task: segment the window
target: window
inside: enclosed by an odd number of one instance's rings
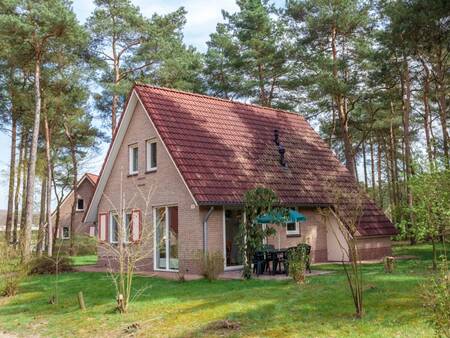
[[[153,171],[157,169],[157,144],[155,140],[150,140],[146,142],[146,170],[149,171]]]
[[[138,146],[137,144],[135,145],[129,146],[129,174],[137,174],[138,172]]]
[[[62,230],[62,238],[65,239],[69,239],[70,237],[70,230],[68,226],[64,226]]]
[[[299,222],[287,222],[286,225],[286,233],[288,236],[291,235],[300,235],[300,226]]]
[[[155,249],[155,269],[164,270],[178,270],[179,265],[178,262],[178,206],[172,206],[170,207],[159,207],[154,209],[155,239],[154,247]]]
[[[109,231],[110,235],[110,243],[118,243],[119,237],[119,232],[118,215],[115,213],[111,212],[110,215],[110,227]]]
[[[77,201],[76,210],[79,211],[83,211],[84,209],[84,199],[80,198],[78,198]]]
[[[131,237],[132,239],[132,215],[131,211],[127,211],[124,215],[124,221],[125,229],[124,233],[125,235],[124,242],[128,242]]]

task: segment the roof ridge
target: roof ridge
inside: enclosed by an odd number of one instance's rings
[[[250,107],[257,108],[265,109],[277,112],[292,114],[303,118],[306,120],[304,116],[299,113],[294,112],[277,108],[262,106],[262,105],[247,103],[230,99],[219,98],[219,97],[203,94],[191,92],[186,91],[177,89],[143,83],[139,82],[135,82],[134,86],[140,86],[163,90],[171,92],[184,94],[199,97],[216,100],[218,101],[237,104]]]

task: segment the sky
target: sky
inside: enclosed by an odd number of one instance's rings
[[[202,52],[206,51],[206,43],[209,39],[209,35],[214,32],[218,22],[222,22],[222,9],[232,13],[239,9],[234,0],[132,0],[132,2],[140,8],[144,16],[149,17],[154,13],[165,14],[172,12],[182,6],[187,10],[187,21],[184,31],[184,40],[187,45],[192,45]],[[7,132],[0,132],[0,209],[7,209],[8,176],[10,157],[10,134]],[[94,9],[94,2],[89,0],[73,0],[73,8],[79,21],[84,24],[86,20]],[[89,160],[89,165],[83,170],[91,172],[98,173],[102,164],[105,153],[107,149],[107,145],[103,144],[99,154],[91,154]],[[275,0],[274,2],[279,5],[283,4],[285,0]]]

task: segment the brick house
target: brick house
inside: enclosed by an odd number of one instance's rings
[[[149,258],[142,264],[142,269],[150,271],[173,272],[180,270],[199,273],[195,254],[201,250],[219,250],[225,256],[225,269],[239,268],[240,260],[235,239],[241,217],[243,194],[249,189],[259,186],[271,188],[276,192],[284,206],[295,208],[308,217],[305,223],[291,223],[279,228],[277,235],[268,241],[278,247],[289,247],[304,241],[312,245],[312,261],[317,262],[341,260],[342,254],[332,229],[337,227],[335,220],[326,221],[318,214],[318,208],[330,205],[325,184],[326,178],[335,177],[343,184],[356,184],[349,172],[337,159],[325,143],[301,115],[284,111],[224,100],[206,96],[144,85],[134,85],[104,162],[95,192],[84,221],[98,227],[100,263],[104,263],[107,258],[101,242],[116,242],[118,225],[114,217],[119,205],[125,208],[126,224],[131,224],[131,236],[138,239],[140,227],[153,227],[153,240],[148,242]],[[362,259],[377,259],[391,253],[391,235],[396,234],[396,229],[383,213],[368,199],[358,228]],[[286,151],[282,159],[274,138],[274,132]]]
[[[95,227],[82,222],[85,215],[87,208],[90,203],[96,187],[98,176],[91,173],[86,173],[79,179],[78,184],[76,200],[76,206],[74,226],[75,234],[80,235],[95,236]],[[75,197],[72,190],[63,200],[60,205],[58,230],[56,234],[57,238],[62,239],[70,239],[70,228],[71,212]],[[54,210],[51,217],[53,226],[56,226],[57,211]]]

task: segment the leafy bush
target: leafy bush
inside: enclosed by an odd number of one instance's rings
[[[21,283],[27,274],[27,265],[21,262],[18,254],[16,250],[10,245],[9,245],[4,241],[0,241],[0,295],[5,296],[12,296],[16,295],[19,289]]]
[[[219,275],[224,271],[224,258],[222,252],[219,251],[207,252],[204,254],[201,250],[198,254],[202,272],[203,276],[210,281],[217,280]]]
[[[70,272],[74,270],[73,265],[73,261],[68,256],[50,257],[46,256],[36,257],[36,258],[32,259],[30,263],[29,274],[33,275],[34,274],[54,274],[64,272]]]
[[[450,337],[450,285],[448,263],[444,256],[439,267],[439,272],[433,277],[431,281],[423,285],[423,294],[424,304],[430,316],[429,320],[435,329],[437,336],[442,337]]]
[[[83,235],[79,235],[74,238],[73,256],[97,255],[97,238]],[[65,255],[70,256],[70,240],[60,240],[62,239],[56,241],[55,246],[55,252],[59,252],[61,255]]]
[[[289,251],[288,263],[289,261],[289,275],[293,278],[295,282],[302,285],[305,281],[307,261],[306,247],[299,247]]]

